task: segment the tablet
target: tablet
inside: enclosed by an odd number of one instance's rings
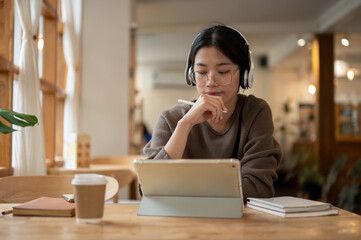
[[[175,160],[135,160],[134,163],[143,194],[149,196],[186,196],[209,197],[241,197],[241,186],[240,165],[239,160],[235,159],[179,159]]]
[[[237,211],[236,217],[241,217],[243,202],[241,182],[240,161],[237,159],[205,159],[141,160],[135,159],[134,165],[143,194],[139,210],[137,215],[177,216],[206,217],[234,217]]]

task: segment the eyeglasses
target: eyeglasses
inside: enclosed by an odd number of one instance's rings
[[[234,75],[239,69],[238,67],[233,73],[229,70],[225,71],[216,71],[218,72],[214,73],[213,78],[217,85],[227,85],[231,83],[232,81],[232,75]],[[195,84],[199,86],[203,86],[207,84],[207,81],[209,81],[209,74],[208,72],[194,71],[189,75],[191,75],[190,78],[194,84]]]

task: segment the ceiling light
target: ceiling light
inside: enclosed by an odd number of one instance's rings
[[[349,46],[349,40],[345,37],[344,36],[341,40],[341,44],[346,47]]]
[[[308,90],[311,95],[314,95],[316,91],[316,89],[315,85],[311,84],[308,86]]]
[[[349,68],[349,66],[345,61],[341,60],[335,60],[334,65],[334,75],[337,77],[343,77],[345,76],[347,71]]]
[[[303,47],[306,43],[305,39],[301,38],[300,37],[297,41],[298,46]]]
[[[351,81],[354,79],[355,75],[354,71],[351,69],[350,68],[347,72],[347,78]]]

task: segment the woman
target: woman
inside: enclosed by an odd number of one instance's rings
[[[277,179],[276,169],[281,157],[281,149],[273,137],[273,129],[272,114],[267,102],[252,95],[248,96],[239,93],[239,87],[246,89],[252,86],[252,59],[248,44],[244,37],[236,30],[226,26],[218,25],[207,28],[200,32],[194,41],[189,53],[186,71],[187,84],[196,86],[199,96],[194,105],[178,105],[162,112],[156,123],[151,141],[144,148],[144,152],[149,159],[172,159],[189,158],[207,159],[238,158],[241,163],[243,197],[270,197],[274,196],[273,182]]]

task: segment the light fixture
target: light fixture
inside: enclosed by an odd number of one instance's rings
[[[347,72],[347,78],[351,81],[354,79],[355,75],[355,73],[353,69],[349,69]]]
[[[304,38],[300,37],[297,41],[298,46],[302,47],[305,46],[306,42]]]
[[[346,47],[349,46],[349,41],[347,37],[345,36],[341,38],[341,44]]]
[[[314,95],[316,93],[316,89],[315,85],[311,84],[308,86],[308,92],[312,95]]]
[[[39,36],[37,46],[38,44],[38,49],[41,51],[43,49],[44,45],[43,35],[42,37],[41,33]]]

